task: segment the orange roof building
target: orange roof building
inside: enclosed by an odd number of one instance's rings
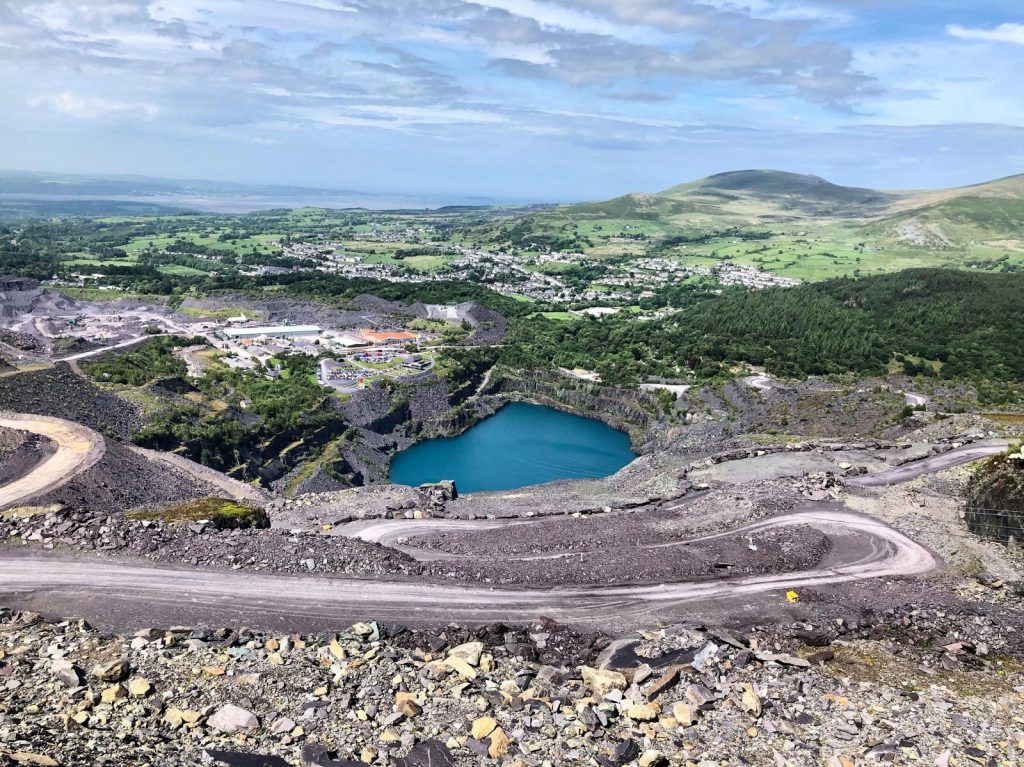
[[[376,331],[364,330],[359,333],[360,337],[374,344],[400,343],[419,340],[418,334],[408,331]]]

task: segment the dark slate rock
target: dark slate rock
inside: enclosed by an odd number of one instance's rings
[[[406,756],[392,759],[395,767],[454,767],[455,762],[448,748],[438,740],[426,740],[416,745]]]

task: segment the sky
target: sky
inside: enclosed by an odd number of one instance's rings
[[[1024,2],[1015,0],[270,0],[0,0],[0,169],[147,175],[529,202],[602,199],[631,191],[654,191],[717,172],[747,168],[771,168],[820,175],[838,183],[879,188],[917,188],[961,185],[1024,172]]]

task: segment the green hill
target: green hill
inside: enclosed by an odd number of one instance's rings
[[[510,250],[580,252],[595,260],[647,256],[676,258],[694,266],[711,266],[726,259],[802,280],[819,280],[933,266],[1006,271],[1024,270],[1024,175],[961,188],[918,191],[886,191],[838,185],[816,176],[769,170],[744,170],[718,174],[653,193],[634,193],[603,201],[566,205],[498,224],[484,235],[489,244]]]

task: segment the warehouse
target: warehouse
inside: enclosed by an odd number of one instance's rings
[[[318,336],[321,332],[321,327],[310,325],[287,325],[283,326],[264,326],[223,329],[223,334],[230,340],[240,340],[253,339],[261,337],[272,338],[288,338]]]

